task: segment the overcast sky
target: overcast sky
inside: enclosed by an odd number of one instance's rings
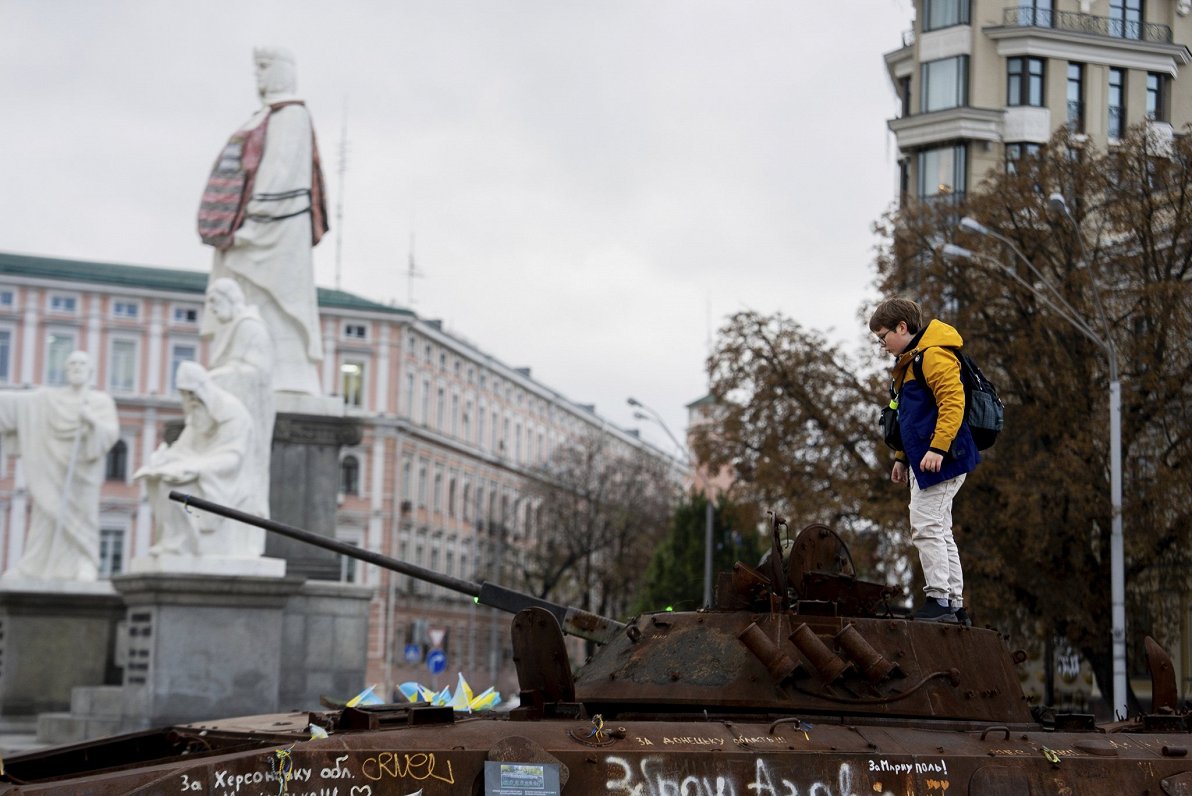
[[[530,366],[535,378],[622,426],[638,426],[624,400],[632,394],[661,413],[677,436],[685,429],[685,404],[705,394],[704,360],[711,331],[735,310],[781,311],[851,346],[861,341],[857,309],[872,300],[873,223],[895,198],[897,150],[885,124],[898,110],[882,57],[911,25],[911,0],[470,0],[302,1],[0,0],[0,251],[208,271],[211,257],[194,230],[198,201],[213,161],[229,135],[258,107],[252,64],[253,45],[288,46],[296,56],[299,91],[313,114],[329,189],[332,231],[315,250],[316,280],[322,286],[339,287],[374,300],[410,306],[513,367]],[[412,237],[420,277],[410,293],[407,267]],[[345,178],[338,173],[345,116],[348,154]],[[645,426],[641,432],[664,446],[665,436]]]

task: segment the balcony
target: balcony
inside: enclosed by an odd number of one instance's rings
[[[1172,31],[1169,26],[1119,18],[1101,17],[1080,13],[1040,9],[1012,7],[1004,10],[1002,23],[1007,27],[1039,27],[1120,39],[1126,39],[1165,44],[1173,43]]]

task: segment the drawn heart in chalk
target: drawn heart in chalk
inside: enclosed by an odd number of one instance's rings
[[[350,796],[372,796],[371,785],[365,785],[363,786],[352,786],[350,792]]]

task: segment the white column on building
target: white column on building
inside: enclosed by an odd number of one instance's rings
[[[22,460],[18,458],[14,470],[14,488],[9,517],[6,558],[6,568],[11,568],[20,558],[23,552],[23,546],[25,537],[28,500],[28,493]]]
[[[31,288],[25,288],[25,308],[22,332],[22,347],[20,377],[20,384],[31,384],[35,382],[34,372],[37,343],[41,335],[39,328],[39,320],[40,312],[39,305],[42,298],[42,291]]]
[[[384,490],[385,476],[385,446],[386,436],[379,427],[374,432],[371,448],[369,482],[367,486],[370,503],[369,521],[364,544],[366,549],[382,552],[383,548]],[[368,572],[371,568],[365,568],[363,572]]]
[[[377,324],[380,328],[378,336],[377,353],[375,363],[373,383],[374,387],[372,406],[373,411],[382,414],[388,413],[392,410],[396,414],[396,407],[390,407],[388,402],[390,331],[388,324]]]
[[[148,302],[149,306],[148,317],[149,317],[147,366],[145,388],[146,394],[166,394],[167,390],[162,382],[163,309],[163,303],[156,301]],[[147,461],[149,457],[145,456],[141,461]]]
[[[101,351],[102,294],[94,293],[87,297],[86,326],[86,351],[90,354],[92,363],[96,365],[102,361],[107,365],[107,359],[106,352]],[[93,367],[93,386],[99,375],[99,367]]]

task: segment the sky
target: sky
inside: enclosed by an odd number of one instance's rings
[[[211,250],[198,241],[194,215],[212,163],[228,137],[259,107],[252,64],[253,46],[284,46],[296,56],[298,91],[313,115],[328,187],[332,231],[315,250],[316,283],[414,309],[512,367],[530,367],[536,380],[673,452],[660,428],[634,419],[628,395],[650,406],[680,438],[688,404],[706,394],[705,360],[716,329],[735,311],[781,312],[851,348],[865,339],[859,311],[873,303],[874,224],[896,198],[897,148],[885,124],[899,109],[882,58],[911,26],[912,0],[375,0],[191,0],[0,0],[0,251],[200,271],[210,270]],[[411,251],[420,276],[409,278]]]

